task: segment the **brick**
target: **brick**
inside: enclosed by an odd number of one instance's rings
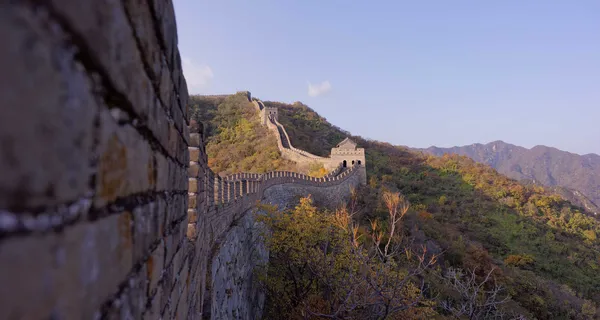
[[[200,157],[200,149],[197,147],[188,147],[189,155],[191,161],[198,162],[202,160]]]
[[[158,40],[154,31],[153,17],[150,11],[150,8],[146,0],[125,0],[124,2],[127,15],[130,19],[137,39],[141,47],[142,55],[145,61],[150,67],[152,80],[158,82],[161,70],[161,63],[164,56]]]
[[[175,126],[179,132],[183,135],[183,140],[185,141],[186,145],[189,144],[189,134],[182,134],[185,132],[184,129],[187,125],[186,121],[180,106],[179,105],[179,101],[173,92],[173,94],[169,96],[170,100],[169,102],[169,106],[172,116],[174,120]],[[174,88],[171,82],[170,84],[171,88],[174,92]],[[169,81],[170,79],[170,73],[169,75]]]
[[[173,264],[169,264],[165,269],[163,275],[160,285],[161,296],[160,299],[160,306],[161,314],[164,314],[164,311],[168,304],[172,287],[174,282],[174,273]]]
[[[188,207],[187,200],[188,195],[174,195],[167,205],[168,215],[170,219],[169,221],[172,223],[183,218],[187,216],[187,211]]]
[[[177,35],[175,18],[173,5],[170,0],[152,0],[150,2],[153,7],[153,11],[157,20],[161,23],[158,27],[161,35],[161,39],[166,49],[165,55],[167,56],[167,61],[171,67],[174,63],[174,54],[177,50]]]
[[[193,240],[196,239],[197,235],[197,229],[195,224],[189,222],[186,235],[189,240]]]
[[[98,107],[91,92],[92,85],[78,62],[74,61],[73,49],[63,46],[64,34],[55,22],[42,17],[41,10],[35,13],[5,5],[0,13],[0,36],[6,44],[0,48],[0,100],[2,104],[0,115],[0,166],[0,207],[16,211],[58,204],[74,200],[89,192],[89,182],[92,172],[90,164],[92,158],[93,122]]]
[[[188,193],[188,213],[190,209],[196,209],[198,205],[197,198],[198,200],[198,195],[195,193]]]
[[[107,111],[102,111],[100,115],[100,130],[98,151],[99,155],[98,168],[96,183],[96,191],[93,204],[97,207],[101,207],[121,197],[125,197],[134,194],[154,190],[156,183],[156,178],[154,174],[154,162],[153,153],[148,143],[134,128],[128,125],[117,125],[115,121]]]
[[[156,98],[149,106],[148,119],[146,124],[160,144],[167,150],[167,154],[181,163],[185,163],[185,156],[181,149],[186,143],[184,139],[180,136],[170,136],[171,129],[175,129],[173,121],[169,119],[166,111],[159,100]]]
[[[184,111],[184,118],[186,122],[186,125],[183,126],[183,135],[188,137],[190,136],[190,130],[188,124],[189,120],[187,115],[185,113],[189,111]],[[189,138],[188,139],[188,145],[189,143]]]
[[[164,238],[166,246],[165,247],[165,263],[168,265],[172,265],[173,259],[178,249],[181,242],[181,236],[179,233],[179,228],[175,228],[173,233],[170,234]]]
[[[180,77],[179,92],[179,101],[180,105],[184,111],[185,119],[188,119],[189,115],[189,97],[187,85],[185,78],[182,76]]]
[[[156,190],[161,191],[172,190],[174,186],[169,183],[169,176],[168,178],[169,170],[169,166],[174,165],[173,163],[164,156],[160,154],[156,154],[155,157],[156,162],[157,180]]]
[[[199,176],[200,168],[200,164],[199,166],[198,162],[192,161],[190,163],[189,161],[188,173],[188,177],[197,177]]]
[[[188,192],[193,193],[194,193],[198,192],[199,186],[199,184],[198,179],[194,178],[188,178]]]
[[[176,118],[174,113],[172,112],[172,108],[177,106],[172,106],[172,98],[175,94],[175,89],[172,80],[171,71],[168,66],[166,61],[166,57],[161,56],[160,65],[161,69],[160,70],[159,78],[157,78],[159,86],[159,90],[160,98],[162,102],[164,107],[172,114],[174,119]],[[177,125],[178,130],[181,126]]]
[[[201,135],[198,133],[190,133],[190,146],[193,147],[199,147],[202,143],[201,139]]]
[[[165,260],[165,246],[164,241],[161,240],[158,246],[152,253],[146,263],[147,276],[149,281],[148,286],[147,296],[149,297],[157,291],[158,284],[161,279],[163,271]]]
[[[155,94],[151,83],[144,69],[140,53],[137,48],[132,29],[125,14],[123,4],[118,0],[50,0],[49,4],[58,11],[61,16],[68,21],[71,28],[82,38],[86,40],[85,45],[88,53],[93,55],[109,78],[116,90],[126,96],[141,120],[145,120],[148,111],[148,107],[153,101]]]
[[[161,308],[160,302],[162,296],[162,287],[158,286],[156,292],[149,302],[150,305],[146,311],[144,315],[144,320],[157,320],[161,319],[161,313],[160,306]]]
[[[84,223],[70,227],[60,234],[49,234],[24,238],[13,238],[2,242],[0,246],[0,261],[2,261],[2,271],[0,275],[0,297],[0,319],[24,318],[49,318],[51,314],[60,315],[65,318],[92,318],[94,313],[104,300],[117,291],[119,285],[132,268],[132,244],[129,213],[111,216],[92,223]],[[30,259],[35,255],[35,263]]]
[[[187,314],[187,296],[188,290],[187,290],[190,279],[189,276],[189,261],[186,259],[179,275],[177,285],[174,291],[176,295],[174,299],[175,303],[177,303],[176,311],[172,315],[172,319],[185,319],[184,314]]]
[[[133,261],[140,261],[145,256],[150,253],[149,250],[161,237],[160,230],[160,218],[158,214],[158,204],[154,202],[137,207],[133,211],[133,242],[134,246],[133,255]]]
[[[141,270],[127,281],[127,285],[122,292],[107,310],[103,310],[102,318],[107,319],[141,319],[143,313],[144,313],[146,305],[145,291],[146,285],[146,280],[145,276],[147,273],[144,266],[142,266]]]

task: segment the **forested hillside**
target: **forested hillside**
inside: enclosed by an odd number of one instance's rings
[[[382,221],[383,229],[389,231],[390,217],[384,201],[384,194],[398,192],[411,204],[402,221],[401,238],[410,240],[411,246],[423,246],[429,254],[438,255],[435,268],[421,275],[427,284],[419,292],[431,303],[414,305],[416,318],[433,313],[442,318],[453,315],[451,308],[444,308],[444,301],[461,301],[455,290],[456,283],[438,280],[456,268],[472,273],[475,280],[490,276],[501,289],[504,304],[502,310],[531,319],[593,319],[599,314],[600,288],[600,222],[553,191],[534,185],[523,185],[500,174],[490,167],[458,155],[433,156],[384,143],[352,137],[367,152],[368,185],[357,193],[356,232],[348,232],[357,236],[356,245],[371,245],[377,237],[372,234],[373,221]],[[279,158],[275,143],[254,119],[256,112],[237,95],[209,103],[210,99],[192,98],[198,118],[207,121],[209,160],[215,171],[236,172],[246,170],[260,171],[293,166]],[[326,155],[347,133],[330,124],[311,109],[301,103],[289,104],[267,102],[267,106],[278,106],[280,122],[286,127],[293,145],[315,154]]]
[[[490,165],[501,173],[517,180],[531,180],[546,186],[560,186],[581,192],[587,198],[596,204],[588,209],[600,213],[598,209],[600,205],[600,156],[595,154],[579,155],[544,146],[537,146],[530,149],[525,148],[500,141],[496,141],[486,144],[474,144],[460,147],[446,148],[431,147],[423,150],[434,155],[440,156],[446,153],[465,155],[478,162]],[[582,204],[586,202],[582,197]]]
[[[208,156],[209,166],[215,173],[229,174],[241,172],[263,173],[274,170],[296,170],[296,164],[282,158],[277,147],[276,138],[264,127],[260,123],[258,114],[244,92],[227,96],[190,96],[191,118],[203,124],[207,143],[206,148]]]
[[[599,307],[591,302],[600,300],[600,242],[597,236],[600,232],[600,222],[585,213],[583,208],[576,207],[558,195],[539,186],[525,186],[498,173],[490,167],[476,162],[464,156],[448,155],[442,157],[430,156],[385,143],[353,137],[366,150],[369,187],[365,197],[366,217],[383,216],[383,211],[377,200],[383,189],[399,190],[412,204],[410,215],[412,224],[404,226],[409,233],[443,252],[443,267],[456,266],[467,269],[488,270],[497,267],[497,280],[505,286],[515,302],[528,313],[541,319],[554,318],[588,319],[592,316],[581,314],[582,308],[588,311]],[[323,153],[337,142],[332,132],[343,133],[329,124],[309,108],[297,104],[286,107],[293,116],[280,120],[289,130],[300,130],[307,138],[301,140],[291,133],[292,143],[300,148],[316,148],[321,145]],[[305,142],[320,139],[318,146]],[[313,128],[311,132],[300,128]]]

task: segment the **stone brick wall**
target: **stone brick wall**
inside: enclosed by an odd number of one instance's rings
[[[192,299],[188,277],[191,268],[186,237],[187,217],[187,168],[188,164],[187,87],[181,71],[173,6],[170,1],[125,0],[63,0],[29,1],[25,0],[0,3],[0,35],[4,42],[0,49],[0,315],[0,319],[188,318]]]

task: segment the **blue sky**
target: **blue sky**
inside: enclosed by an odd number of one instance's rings
[[[543,144],[579,154],[600,153],[600,1],[274,1],[175,0],[180,52],[184,61],[184,71],[191,93],[216,94],[247,90],[260,99],[287,102],[302,101],[337,126],[364,137],[414,147],[466,145],[501,140],[526,147]]]

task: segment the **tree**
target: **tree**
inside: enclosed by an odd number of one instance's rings
[[[385,261],[399,252],[401,242],[401,235],[398,235],[396,230],[410,207],[408,200],[398,192],[384,191],[382,197],[389,214],[388,221],[389,229],[389,233],[383,249],[381,249],[381,244],[385,234],[384,232],[379,230],[377,220],[372,221],[371,226],[372,234],[372,238],[375,245],[374,247],[382,260]]]
[[[496,284],[494,277],[492,276],[494,269],[486,273],[482,280],[479,278],[474,270],[464,271],[458,268],[449,268],[444,276],[444,281],[456,294],[456,298],[441,301],[441,307],[452,314],[457,319],[467,319],[471,320],[480,319],[525,319],[521,316],[513,316],[509,317],[499,308],[510,300],[510,296],[501,294],[504,290],[502,286]]]
[[[436,262],[437,256],[429,254],[425,248],[417,253],[407,248],[394,256],[389,249],[387,259],[382,261],[380,252],[365,244],[353,217],[356,212],[353,202],[339,209],[334,213],[325,212],[314,207],[310,198],[302,198],[298,206],[289,212],[284,213],[273,211],[259,218],[270,229],[270,235],[264,238],[270,251],[269,264],[260,270],[262,282],[267,293],[265,317],[276,319],[304,319],[308,318],[339,319],[359,318],[364,319],[383,319],[395,316],[406,319],[427,317],[434,313],[432,308],[434,304],[423,297],[424,282],[420,276]],[[396,243],[390,242],[390,247],[397,247]]]

